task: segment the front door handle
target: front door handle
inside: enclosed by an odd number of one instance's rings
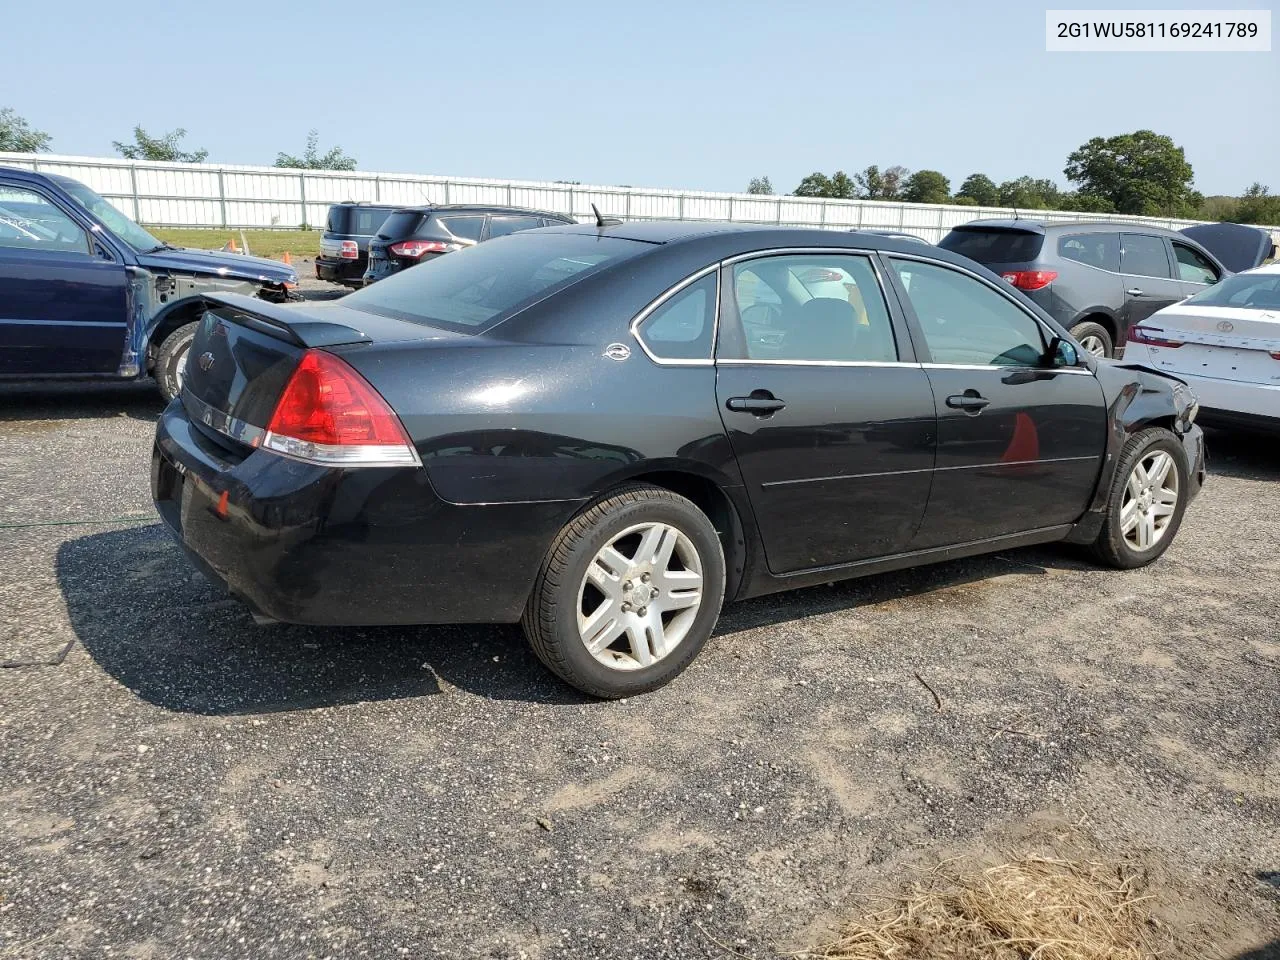
[[[1140,297],[1144,295],[1144,291],[1139,288],[1130,288],[1125,291],[1127,295],[1135,297]]]
[[[967,413],[977,414],[991,402],[972,389],[961,395],[953,395],[946,398],[946,405],[951,408],[963,410]]]
[[[775,397],[767,391],[758,390],[746,397],[731,397],[726,402],[727,409],[737,412],[749,412],[757,416],[768,416],[784,408],[785,402]]]

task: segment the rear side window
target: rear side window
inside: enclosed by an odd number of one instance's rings
[[[468,333],[478,333],[489,329],[528,306],[605,267],[652,249],[648,244],[611,237],[571,234],[524,237],[517,235],[498,242],[480,244],[400,272],[343,298],[343,306],[407,321]]]
[[[484,223],[484,216],[441,216],[436,218],[435,222],[455,238],[479,243]]]
[[[984,264],[1010,264],[1034,261],[1039,255],[1043,245],[1043,234],[1017,230],[956,228],[941,240],[938,246]]]
[[[542,218],[531,216],[493,216],[490,221],[490,239],[525,230],[538,228],[542,226]]]
[[[1058,252],[1061,257],[1097,268],[1117,273],[1120,266],[1120,250],[1119,235],[1110,233],[1089,233],[1085,234],[1061,236],[1058,241]]]
[[[1134,234],[1121,234],[1122,247],[1120,273],[1157,278],[1167,278],[1171,276],[1163,238],[1148,235]]]
[[[1174,241],[1173,246],[1178,268],[1178,279],[1185,281],[1206,284],[1216,283],[1219,278],[1219,272],[1208,259],[1195,250],[1185,245]]]
[[[387,216],[377,231],[377,236],[386,239],[402,239],[413,235],[424,216],[421,212],[409,210],[396,211]]]
[[[698,280],[671,297],[649,315],[638,330],[640,338],[654,355],[663,359],[696,359],[709,360],[711,356],[717,282],[715,273]]]

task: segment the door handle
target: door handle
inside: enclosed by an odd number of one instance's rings
[[[946,397],[946,405],[951,408],[963,410],[967,413],[976,414],[990,404],[989,400],[979,395],[976,391],[970,390],[963,394]]]
[[[1125,291],[1127,295],[1135,297],[1140,297],[1144,295],[1144,291],[1139,288],[1130,288]]]
[[[731,397],[726,402],[727,409],[737,412],[749,412],[757,416],[767,416],[785,407],[785,402],[773,396],[766,391],[753,391],[752,396],[742,397]]]

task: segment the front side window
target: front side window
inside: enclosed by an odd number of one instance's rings
[[[1121,273],[1156,278],[1170,278],[1170,273],[1163,238],[1148,235],[1132,234],[1121,234]]]
[[[525,230],[538,228],[543,225],[540,218],[531,216],[523,216],[501,217],[496,216],[491,218],[489,239],[494,239],[508,234]]]
[[[67,214],[40,193],[14,185],[0,184],[0,248],[16,248],[45,252],[90,253],[87,233]]]
[[[774,256],[755,259],[734,265],[732,273],[737,322],[722,339],[721,356],[728,358],[783,361],[870,362],[895,362],[898,354],[887,306],[873,267],[866,256],[831,253]]]
[[[1060,257],[1112,272],[1118,272],[1120,264],[1120,250],[1119,235],[1114,233],[1088,233],[1076,235],[1066,235],[1059,239],[1058,249]]]
[[[655,356],[664,359],[710,359],[711,355],[717,285],[716,276],[712,274],[701,278],[668,299],[645,319],[638,330],[639,337]]]
[[[100,220],[114,235],[137,252],[144,253],[153,252],[164,247],[160,241],[124,214],[106,199],[79,182],[60,178],[58,181],[64,190],[79,204]]]
[[[894,270],[902,281],[921,328],[933,362],[942,364],[1036,366],[1042,362],[1046,348],[1040,324],[1030,315],[1008,299],[974,278],[941,266],[915,261],[891,259]]]
[[[1178,268],[1178,276],[1180,280],[1197,283],[1208,284],[1216,283],[1219,278],[1219,274],[1217,270],[1209,260],[1197,251],[1181,243],[1174,242],[1173,246]]]

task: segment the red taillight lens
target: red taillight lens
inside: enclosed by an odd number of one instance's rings
[[[388,248],[393,255],[405,257],[417,258],[431,252],[442,253],[450,250],[452,245],[439,241],[431,241],[411,240],[393,244]]]
[[[1167,338],[1163,329],[1159,328],[1140,326],[1134,326],[1129,329],[1128,338],[1129,342],[1169,348],[1175,348],[1183,346],[1185,342]]]
[[[1002,278],[1018,288],[1024,290],[1036,290],[1047,286],[1058,277],[1058,272],[1049,270],[1033,270],[1031,271],[1010,271],[1002,274]]]
[[[331,465],[372,466],[417,465],[420,461],[398,417],[377,391],[356,371],[336,356],[313,349],[306,352],[295,369],[278,401],[262,447],[300,459]]]
[[[359,251],[357,242],[352,240],[341,240],[340,258],[347,259],[358,259],[359,255]]]

